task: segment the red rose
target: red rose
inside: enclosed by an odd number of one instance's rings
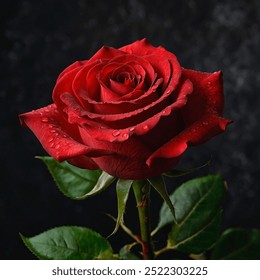
[[[91,59],[73,63],[60,74],[53,92],[54,103],[46,107],[20,115],[21,123],[31,129],[49,154],[59,161],[66,160],[76,166],[89,169],[101,169],[114,176],[127,179],[142,179],[158,175],[173,168],[189,145],[197,145],[208,140],[217,134],[225,130],[226,125],[231,121],[223,119],[223,99],[222,72],[206,73],[185,69],[181,67],[175,55],[161,47],[155,48],[144,39],[118,49],[103,47]]]

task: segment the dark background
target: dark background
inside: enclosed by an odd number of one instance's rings
[[[69,200],[58,191],[43,163],[33,157],[37,155],[46,155],[35,136],[28,130],[20,127],[17,115],[52,103],[51,94],[57,75],[68,65],[75,61],[89,58],[103,45],[119,47],[146,36],[153,45],[162,45],[176,54],[183,67],[208,72],[222,69],[224,73],[225,96],[226,100],[225,116],[235,121],[228,128],[226,132],[200,147],[190,149],[182,159],[181,166],[186,167],[198,166],[204,163],[212,156],[212,164],[190,177],[219,172],[227,181],[229,187],[224,209],[223,228],[237,226],[248,228],[260,228],[260,209],[259,166],[260,151],[259,149],[260,85],[259,47],[260,0],[227,0],[149,1],[128,0],[124,1],[90,1],[78,0],[64,1],[52,0],[30,1],[9,1],[2,2],[0,7],[1,61],[0,111],[1,121],[0,216],[0,259],[29,259],[34,258],[24,246],[19,238],[19,231],[27,236],[33,236],[54,226],[67,225],[79,225],[91,227],[106,236],[110,234],[114,224],[104,213],[116,214],[116,204],[114,188],[109,188],[99,196],[80,202]],[[135,226],[136,210],[131,196],[127,209],[126,222]],[[130,240],[120,231],[109,240],[117,250],[123,244]],[[152,194],[153,225],[157,223],[157,212],[162,201],[157,194]],[[169,185],[169,191],[188,178],[182,178]]]

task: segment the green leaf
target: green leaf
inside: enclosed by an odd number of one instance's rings
[[[209,166],[210,161],[208,161],[208,162],[204,164],[201,166],[193,168],[183,170],[179,170],[177,169],[171,170],[162,174],[165,176],[170,177],[180,177],[186,175],[187,175],[194,172],[199,170],[207,166],[208,164]]]
[[[125,210],[126,205],[131,187],[133,182],[133,180],[126,180],[120,179],[117,181],[116,188],[117,196],[118,210],[118,214],[115,228],[111,235],[115,234],[117,231],[119,227],[123,222],[123,217]]]
[[[29,238],[25,237],[21,235],[23,241],[30,251],[34,254],[40,259],[57,260],[83,260],[106,259],[113,259],[113,254],[112,249],[110,245],[106,239],[96,232],[88,228],[72,226],[72,227],[67,226],[63,226],[49,230],[36,236]]]
[[[68,197],[74,199],[83,199],[89,196],[94,195],[101,191],[110,185],[115,178],[100,170],[94,170],[82,169],[69,164],[70,163],[64,162],[60,163],[51,157],[36,157],[43,161],[47,167],[55,182],[58,187],[63,194]]]
[[[132,246],[130,245],[126,245],[120,249],[119,254],[119,258],[122,260],[140,260],[140,257],[139,257],[132,252],[131,249]]]
[[[254,229],[249,229],[251,230],[245,229],[235,228],[233,229],[229,229],[224,232],[221,236],[218,241],[215,245],[212,252],[211,259],[235,260],[260,260],[260,230]]]
[[[116,179],[116,178],[110,175],[103,171],[96,184],[92,190],[84,195],[80,197],[77,198],[80,199],[84,199],[88,197],[93,196],[103,191],[104,190],[113,183]]]
[[[183,252],[190,253],[199,253],[209,248],[216,241],[219,236],[219,231],[221,220],[222,205],[225,192],[225,188],[223,180],[218,176],[208,176],[188,181],[179,187],[171,196],[171,200],[174,204],[177,222],[177,225],[173,225],[168,238],[168,248],[177,249]],[[160,211],[160,218],[157,230],[168,224],[173,222],[172,216],[165,202]]]
[[[165,183],[162,176],[157,176],[159,177],[155,177],[148,179],[149,182],[152,186],[160,195],[163,199],[165,203],[168,207],[167,208],[170,213],[171,211],[171,221],[176,223],[175,212],[175,210],[172,202],[167,191]]]

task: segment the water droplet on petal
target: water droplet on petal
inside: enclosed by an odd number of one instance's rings
[[[58,143],[55,147],[55,149],[59,149],[60,147],[60,145]]]
[[[45,123],[49,122],[49,119],[46,117],[42,118],[41,121]]]
[[[114,130],[112,133],[113,136],[115,137],[119,136],[121,132],[117,130]]]
[[[129,138],[129,134],[127,133],[125,133],[121,136],[126,140]]]
[[[132,128],[129,128],[130,133],[131,132],[135,130],[135,127],[130,127]]]
[[[48,142],[51,142],[55,139],[52,137],[48,139]]]
[[[143,128],[144,130],[148,130],[149,126],[148,128],[148,125],[144,125]]]
[[[51,133],[55,133],[57,131],[55,129],[51,129],[50,131]]]
[[[54,145],[53,141],[50,145],[50,147],[53,147]]]
[[[169,115],[170,114],[170,110],[171,109],[167,108],[163,110],[162,113],[164,115]]]

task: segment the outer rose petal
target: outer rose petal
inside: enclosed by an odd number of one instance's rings
[[[129,139],[123,143],[112,143],[98,140],[94,137],[92,133],[90,135],[85,129],[80,129],[82,139],[84,139],[86,145],[90,147],[99,147],[100,149],[107,150],[114,152],[113,156],[105,155],[101,157],[96,157],[91,159],[99,166],[100,170],[101,169],[113,176],[125,179],[140,179],[147,178],[158,175],[167,170],[177,163],[175,159],[164,160],[158,159],[157,161],[157,165],[150,168],[146,163],[147,159],[151,153],[151,150],[147,146],[142,144],[139,140],[133,137]]]
[[[231,122],[230,120],[226,120],[220,117],[212,115],[213,116],[206,116],[202,119],[195,123],[190,127],[186,129],[172,139],[156,151],[148,158],[147,163],[150,167],[156,158],[163,158],[167,159],[172,158],[177,158],[181,156],[188,147],[188,146],[201,144],[201,143],[205,142],[210,139],[214,136],[224,131],[227,125],[227,124]]]
[[[46,151],[53,157],[59,161],[62,161],[71,158],[75,160],[76,157],[84,155],[88,157],[93,157],[102,155],[107,154],[113,154],[112,152],[107,150],[105,151],[99,149],[87,147],[88,146],[84,145],[77,141],[77,139],[80,140],[80,136],[77,128],[65,122],[65,121],[57,111],[56,107],[53,103],[52,105],[27,113],[20,115],[20,120],[22,125],[26,126],[32,130]],[[96,169],[97,167],[91,159],[85,160],[85,166],[88,166],[89,169]],[[73,134],[73,138],[69,137]]]
[[[189,96],[189,100],[186,106],[182,111],[183,118],[186,126],[188,126],[200,118],[206,113],[221,115],[223,114],[224,103],[223,88],[222,72],[218,71],[213,73],[205,73],[187,69],[183,69],[183,76],[191,80],[193,84],[194,88],[194,92]]]
[[[194,88],[193,94],[189,95],[187,104],[180,110],[184,124],[184,127],[182,131],[168,142],[152,154],[147,161],[147,165],[151,166],[155,158],[177,158],[182,155],[189,145],[198,145],[210,139],[214,136],[222,132],[231,121],[222,118],[224,100],[223,99],[223,94],[222,75],[221,71],[213,73],[205,73],[192,70],[183,69],[184,76],[192,81]]]
[[[57,79],[57,81],[65,74],[75,69],[75,68],[82,67],[86,62],[87,64],[87,60],[83,60],[85,61],[77,61],[65,68],[60,74]]]

